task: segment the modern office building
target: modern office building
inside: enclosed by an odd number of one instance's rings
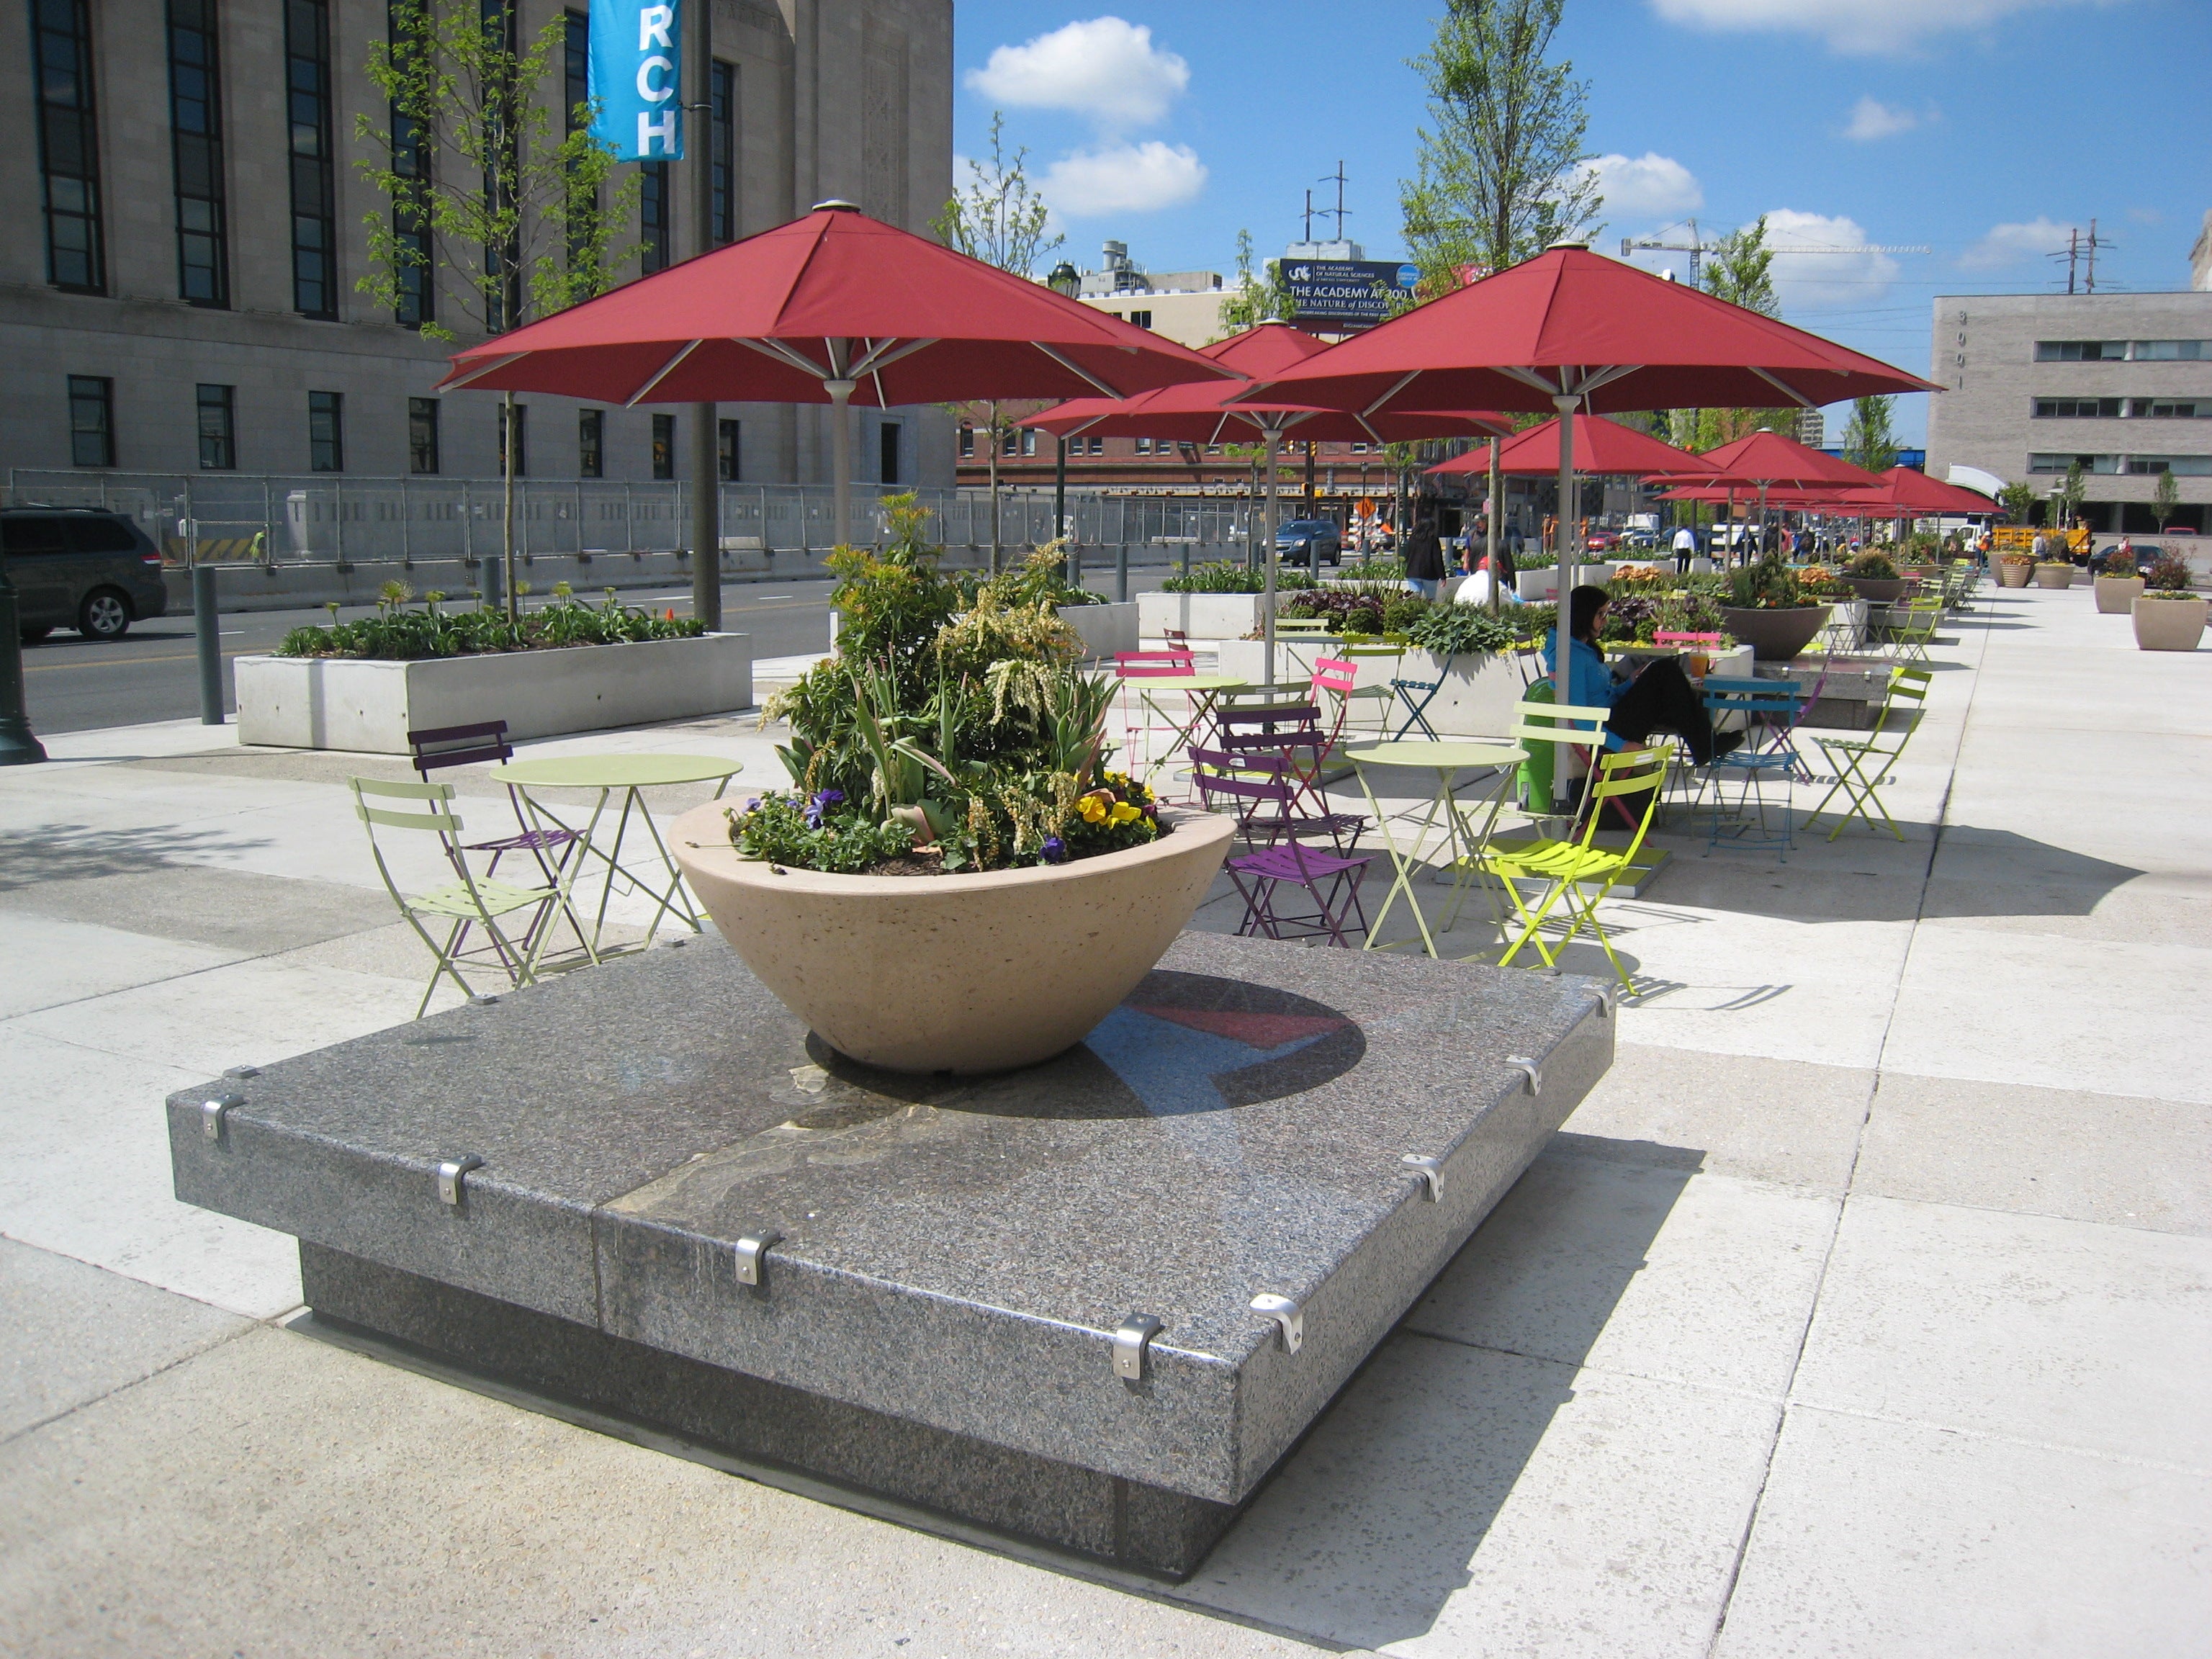
[[[498,400],[494,394],[434,392],[449,354],[482,335],[447,292],[407,296],[398,312],[358,288],[370,264],[371,225],[392,222],[392,204],[361,171],[384,158],[356,125],[387,133],[393,124],[367,69],[371,46],[391,37],[389,0],[0,0],[0,213],[17,230],[0,248],[0,451],[11,468],[491,477],[501,466]],[[823,198],[846,198],[886,221],[922,232],[951,193],[952,0],[712,0],[714,237],[724,243],[787,221]],[[689,473],[682,410],[597,407],[534,394],[523,398],[516,458],[531,479],[679,477]],[[720,410],[723,476],[755,483],[826,482],[830,474],[827,410],[732,404]],[[939,410],[854,411],[856,469],[865,481],[951,484],[954,423]],[[690,252],[690,163],[629,164],[642,185],[623,276],[658,270]],[[517,37],[562,28],[543,91],[556,132],[584,94],[588,6],[515,0]],[[459,345],[425,339],[413,325],[427,308],[463,335]]]
[[[1942,296],[1935,301],[1931,377],[1946,389],[1929,398],[1928,471],[1939,478],[1963,467],[2004,482],[2027,481],[2046,495],[2078,460],[2087,484],[2084,515],[2099,532],[2142,534],[2158,529],[2154,504],[2160,474],[2172,474],[2180,501],[2167,528],[2203,532],[2212,501],[2212,291]]]
[[[1229,331],[1221,320],[1221,306],[1229,296],[1219,272],[1200,270],[1157,274],[1147,272],[1132,260],[1126,242],[1109,240],[1103,244],[1101,267],[1080,272],[1077,296],[1082,301],[1187,346],[1196,348],[1218,341]]]

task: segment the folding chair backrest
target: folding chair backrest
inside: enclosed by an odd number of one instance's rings
[[[427,782],[430,771],[453,766],[511,760],[514,752],[506,738],[507,724],[504,720],[493,720],[453,726],[410,731],[408,736],[413,766]]]
[[[1806,703],[1801,683],[1791,681],[1708,676],[1704,684],[1704,702],[1708,711],[1717,714],[1733,712],[1770,721],[1778,715],[1791,726]]]
[[[1642,815],[1631,817],[1635,830],[1623,858],[1632,861],[1647,835],[1671,766],[1674,745],[1671,740],[1662,740],[1647,747],[1604,753],[1598,759],[1595,780],[1590,790],[1589,807],[1581,838],[1585,849],[1592,846],[1604,815],[1602,803],[1613,799],[1618,811],[1627,811],[1626,798],[1640,794],[1644,797]]]
[[[452,785],[429,782],[410,783],[356,778],[349,781],[356,798],[357,816],[367,824],[407,830],[429,830],[450,836],[462,829],[461,818],[450,808],[455,793]],[[428,803],[422,809],[409,811],[370,805],[369,798]]]
[[[1328,691],[1341,698],[1356,689],[1358,672],[1357,664],[1344,658],[1322,657],[1317,659],[1310,683],[1316,692]]]
[[[1187,650],[1143,651],[1115,653],[1116,675],[1122,679],[1187,677],[1194,674],[1194,654]]]
[[[1226,798],[1242,825],[1249,826],[1263,805],[1273,805],[1275,818],[1288,818],[1296,791],[1291,783],[1279,774],[1270,779],[1251,775],[1252,766],[1242,757],[1221,751],[1194,748],[1188,751],[1194,781],[1206,811],[1218,811],[1216,797]]]
[[[1216,709],[1218,746],[1224,750],[1266,750],[1314,746],[1323,739],[1318,726],[1319,710],[1317,703],[1307,702],[1235,706]]]
[[[1611,709],[1525,700],[1516,706],[1515,720],[1508,735],[1516,741],[1534,741],[1587,748],[1602,741],[1602,728]]]

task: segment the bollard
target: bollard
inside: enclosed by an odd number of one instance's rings
[[[1190,575],[1191,547],[1187,542],[1182,547],[1179,557],[1180,562],[1180,574],[1186,579]]]
[[[502,559],[498,556],[489,556],[483,559],[479,568],[483,605],[495,609],[504,608],[504,568]]]
[[[216,568],[204,563],[195,563],[190,569],[199,684],[200,714],[203,725],[220,726],[225,722]]]
[[[1129,548],[1126,540],[1118,547],[1115,569],[1116,602],[1127,603],[1129,597]]]
[[[1079,589],[1083,586],[1081,550],[1079,544],[1071,541],[1067,549],[1067,571],[1066,579],[1069,586]]]

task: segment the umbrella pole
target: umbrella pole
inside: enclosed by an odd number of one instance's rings
[[[1502,615],[1502,596],[1498,561],[1500,543],[1499,520],[1502,511],[1502,475],[1500,470],[1500,440],[1493,436],[1491,445],[1488,474],[1488,503],[1486,516],[1486,565],[1492,584],[1492,606],[1494,616]]]
[[[1572,586],[1579,584],[1579,562],[1574,546],[1574,522],[1577,516],[1573,442],[1572,417],[1578,400],[1575,396],[1560,394],[1552,398],[1559,417],[1559,448],[1556,543],[1556,560],[1560,584],[1558,593],[1563,608]]]
[[[832,403],[832,424],[831,441],[833,475],[835,544],[842,547],[850,544],[852,477],[848,402],[856,383],[849,380],[833,379],[823,382]]]
[[[1271,424],[1262,424],[1262,441],[1265,452],[1265,569],[1263,611],[1263,683],[1272,690],[1275,683],[1276,652],[1276,621],[1278,503],[1277,451],[1279,428]]]
[[[1765,550],[1765,531],[1766,526],[1768,483],[1761,481],[1759,489],[1756,550],[1759,557],[1763,559]]]

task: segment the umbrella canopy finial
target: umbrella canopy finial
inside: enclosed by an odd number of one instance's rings
[[[860,205],[847,199],[832,198],[815,203],[810,211],[846,211],[860,212]]]

